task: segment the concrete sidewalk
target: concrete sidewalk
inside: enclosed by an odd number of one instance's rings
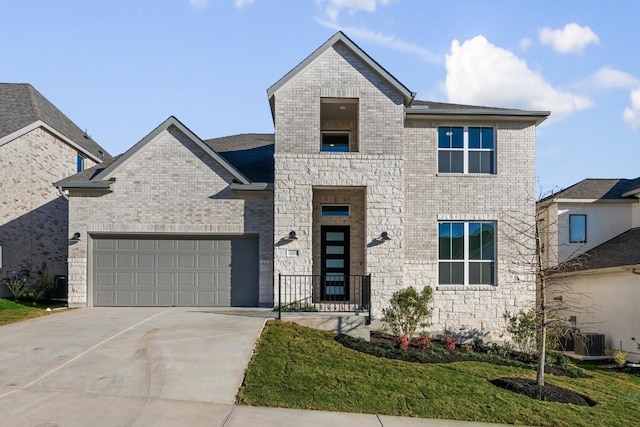
[[[292,427],[296,426],[315,427],[330,427],[347,426],[370,427],[470,427],[493,426],[504,426],[504,424],[498,424],[471,422],[452,420],[443,420],[363,414],[333,412],[275,408],[241,406],[237,405],[231,408],[230,412],[218,426],[223,427],[244,427],[249,426],[272,427]]]

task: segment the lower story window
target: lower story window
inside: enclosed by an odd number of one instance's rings
[[[478,284],[495,285],[495,222],[467,222],[457,221],[455,222],[439,222],[438,226],[439,248],[439,276],[438,283],[442,285],[454,284],[459,285],[473,285]]]

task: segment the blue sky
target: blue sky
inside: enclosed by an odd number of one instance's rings
[[[273,127],[265,90],[340,29],[422,99],[427,100],[552,111],[551,119],[537,129],[537,174],[543,191],[570,185],[586,177],[638,177],[640,152],[640,57],[636,54],[639,31],[640,1],[595,2],[577,1],[494,1],[324,0],[3,0],[0,9],[4,24],[0,27],[0,81],[30,83],[114,155],[125,151],[170,115],[175,115],[202,139],[248,132],[273,132]]]

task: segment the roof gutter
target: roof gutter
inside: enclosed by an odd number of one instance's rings
[[[507,109],[475,108],[447,109],[432,109],[427,107],[415,106],[405,107],[405,115],[415,118],[436,118],[451,119],[452,117],[458,119],[498,118],[505,119],[514,119],[518,120],[525,119],[533,119],[537,125],[543,122],[550,115],[550,111],[505,110]]]
[[[88,182],[72,182],[56,183],[53,185],[62,190],[77,189],[107,190],[111,190],[111,184],[115,181],[104,181]]]

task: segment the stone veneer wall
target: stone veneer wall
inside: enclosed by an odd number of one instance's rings
[[[51,274],[67,275],[67,263],[68,231],[67,226],[68,204],[52,184],[76,172],[76,150],[42,128],[38,128],[18,138],[0,146],[0,238],[3,245],[3,269],[0,278],[14,271],[29,270],[32,275],[41,271],[45,262]],[[87,157],[86,162],[87,168],[96,164]],[[0,296],[6,294],[6,290],[0,288]]]
[[[342,44],[338,44],[326,51],[279,89],[275,94],[275,122],[276,128],[274,206],[274,243],[278,244],[292,230],[296,231],[298,240],[290,244],[275,247],[274,257],[274,275],[283,274],[313,274],[313,188],[327,189],[349,187],[364,187],[365,210],[364,245],[368,244],[383,231],[387,231],[393,240],[366,248],[366,272],[373,275],[372,293],[374,313],[378,314],[393,292],[402,287],[404,259],[403,240],[404,236],[403,215],[404,198],[403,131],[404,108],[402,95],[371,69]],[[358,153],[320,153],[320,103],[322,97],[339,98],[359,98]],[[286,257],[286,249],[298,249],[299,257]]]
[[[408,154],[405,160],[405,284],[416,286],[431,285],[434,289],[433,331],[450,331],[454,333],[490,332],[494,338],[505,329],[503,314],[506,310],[515,311],[533,306],[535,299],[535,280],[522,265],[523,258],[514,255],[517,251],[514,238],[533,248],[533,242],[525,242],[526,237],[516,231],[532,226],[535,219],[535,128],[532,124],[484,122],[480,125],[496,126],[496,175],[437,174],[437,126],[452,124],[413,120],[408,120],[405,129],[405,149]],[[488,220],[497,222],[497,286],[438,286],[438,220]]]
[[[229,187],[233,177],[186,136],[171,126],[167,131],[163,132],[133,156],[117,172],[113,192],[104,194],[88,191],[72,191],[70,197],[70,231],[82,233],[83,238],[69,249],[69,304],[78,306],[87,305],[91,278],[87,276],[87,261],[90,257],[91,233],[213,234],[225,235],[246,233],[259,235],[260,281],[259,303],[267,305],[273,302],[272,242],[273,212],[272,194],[268,192],[232,192]]]

